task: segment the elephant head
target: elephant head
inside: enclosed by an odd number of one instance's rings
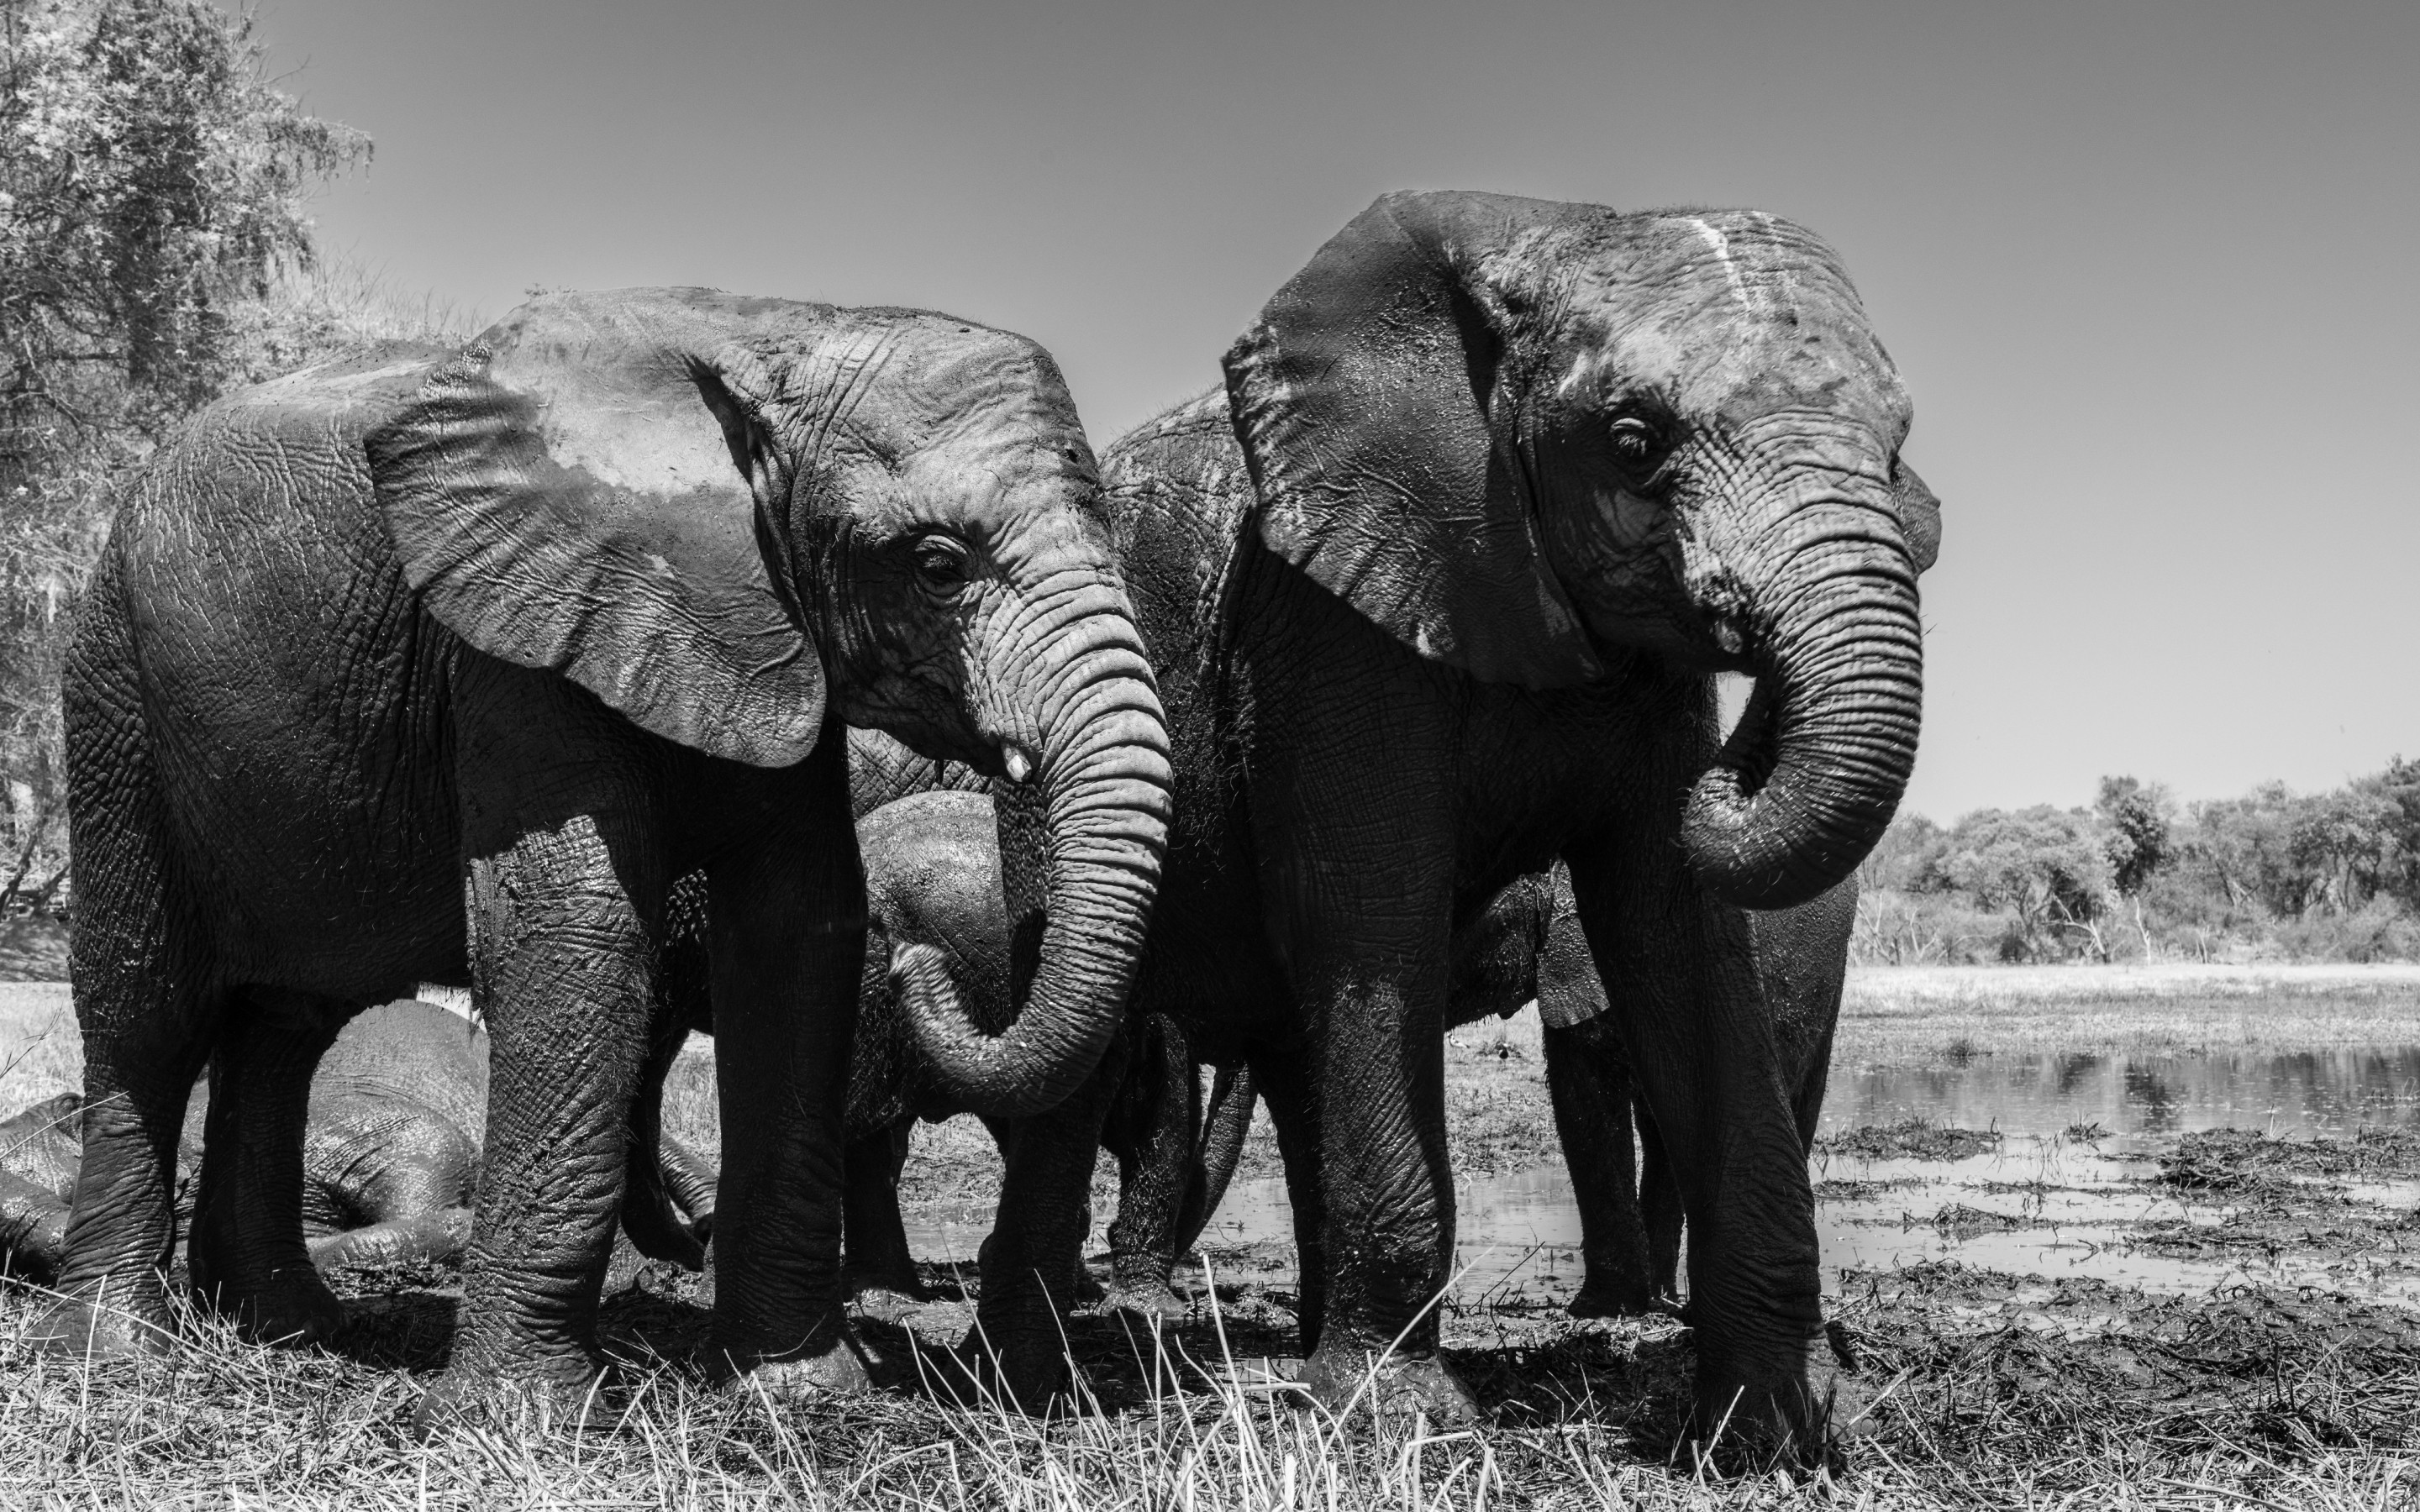
[[[1804,228],[1753,210],[1640,212],[1469,193],[1408,193],[1384,196],[1346,226],[1274,298],[1225,359],[1232,414],[1259,493],[1262,542],[1409,646],[1483,679],[1554,689],[1606,676],[1615,648],[1651,648],[1688,670],[1753,671],[1759,686],[1748,717],[1687,797],[1682,839],[1701,883],[1729,903],[1769,909],[1807,901],[1849,874],[1889,822],[1912,767],[1920,717],[1921,652],[1916,579],[1938,542],[1938,504],[1900,455],[1911,405],[1835,253]]]
[[[1098,516],[1096,466],[1055,363],[1031,341],[943,316],[666,289],[551,296],[523,305],[436,371],[366,444],[376,488],[409,581],[434,618],[478,650],[515,663],[559,671],[644,729],[711,755],[772,767],[802,760],[836,718],[888,731],[922,752],[1037,787],[1047,817],[1048,932],[1025,1012],[1002,1035],[985,1035],[945,994],[910,991],[934,1063],[971,1106],[1006,1115],[1049,1105],[1087,1075],[1116,1029],[1158,873],[1168,815],[1168,750],[1157,695]]]

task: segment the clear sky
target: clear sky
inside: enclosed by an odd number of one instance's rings
[[[1217,378],[1217,358],[1271,291],[1374,194],[1395,187],[1470,187],[1637,208],[1682,202],[1760,207],[1808,224],[1840,248],[1917,402],[1909,455],[1947,501],[1942,560],[1924,589],[1930,634],[1925,741],[1909,806],[1945,819],[1976,806],[2086,802],[2103,772],[2166,779],[2186,798],[2222,795],[2271,778],[2319,788],[2420,748],[2420,4],[2062,3],[1483,4],[909,0],[824,6],[757,0],[260,0],[272,64],[313,110],[371,132],[377,160],[320,204],[324,244],[491,317],[530,287],[694,283],[794,297],[937,307],[1032,334],[1059,355],[1098,443]]]

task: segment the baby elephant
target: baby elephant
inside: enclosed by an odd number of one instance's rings
[[[304,1223],[309,1254],[319,1268],[458,1261],[467,1242],[485,1119],[489,1057],[486,1033],[463,1018],[431,1003],[406,999],[365,1011],[349,1023],[321,1059],[311,1083],[304,1153]],[[65,1092],[0,1122],[0,1258],[18,1273],[39,1281],[51,1280],[63,1255],[69,1205],[80,1161],[80,1096]],[[666,1138],[659,1151],[666,1186],[688,1203],[683,1212],[694,1227],[706,1227],[713,1206],[714,1179],[688,1149]],[[198,1168],[209,1092],[207,1080],[197,1085],[189,1106],[179,1150],[179,1222],[190,1222],[190,1174]]]
[[[954,769],[940,775],[967,787],[909,793],[892,766],[908,759],[869,742],[853,742],[860,844],[867,887],[868,933],[845,1108],[844,1280],[850,1296],[881,1307],[884,1293],[910,1301],[923,1295],[895,1192],[914,1124],[968,1111],[935,1073],[906,1014],[894,970],[902,950],[931,950],[979,1024],[996,1034],[1012,1019],[1017,977],[1032,968],[1034,932],[1011,925],[994,800]],[[1193,1142],[1201,1127],[1192,1058],[1157,1021],[1128,1021],[1093,1075],[1059,1106],[1026,1119],[985,1119],[1006,1166],[994,1230],[983,1247],[982,1335],[1001,1355],[1016,1392],[1047,1391],[1042,1352],[1057,1357],[1059,1316],[1074,1302],[1089,1211],[1028,1195],[1086,1187],[1052,1178],[1068,1162],[1090,1171],[1096,1148],[1109,1148],[1150,1210],[1168,1209],[1167,1227],[1198,1227],[1212,1196],[1199,1190],[1205,1161]],[[625,1221],[640,1249],[652,1255],[679,1245],[681,1226],[659,1192],[649,1192],[648,1143],[661,1070],[682,1033],[712,1030],[702,887],[690,877],[676,885],[666,906],[657,1057],[641,1085]],[[1140,1310],[1168,1308],[1165,1257],[1157,1264],[1158,1296],[1132,1300]]]

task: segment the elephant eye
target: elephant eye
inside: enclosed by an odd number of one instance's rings
[[[1642,478],[1661,464],[1668,444],[1659,430],[1646,420],[1634,417],[1624,417],[1614,422],[1609,432],[1609,446],[1616,465],[1634,479]]]
[[[968,577],[967,548],[959,542],[946,535],[927,534],[919,539],[913,549],[914,571],[919,583],[927,591],[940,596],[954,596],[964,585]]]

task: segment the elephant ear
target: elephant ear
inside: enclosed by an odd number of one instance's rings
[[[1892,483],[1892,501],[1916,570],[1920,574],[1930,569],[1937,559],[1941,529],[1940,501],[1911,466],[1902,459],[1896,462]]]
[[[1545,563],[1528,498],[1490,415],[1503,335],[1496,323],[1500,303],[1476,281],[1480,262],[1568,208],[1546,202],[1461,193],[1388,194],[1357,217],[1280,289],[1225,359],[1233,420],[1258,490],[1262,542],[1407,645],[1488,680],[1546,688],[1584,682],[1601,670],[1579,619]]]
[[[376,487],[407,579],[437,620],[478,650],[519,665],[558,671],[649,732],[713,755],[769,767],[793,764],[813,749],[822,727],[826,693],[821,660],[760,547],[754,489],[782,474],[767,428],[737,379],[824,307],[737,300],[703,289],[547,297],[518,309],[432,376],[396,415],[365,440]]]

